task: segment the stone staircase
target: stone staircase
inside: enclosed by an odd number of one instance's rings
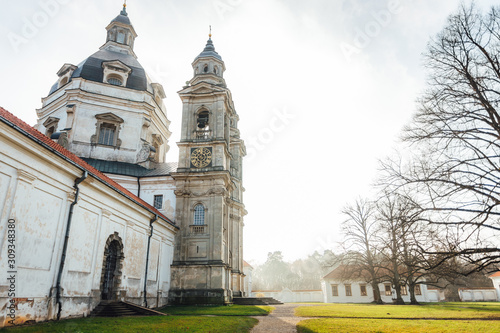
[[[282,302],[271,297],[233,297],[233,304],[242,305],[276,305],[283,304]]]
[[[94,308],[90,315],[92,317],[110,317],[133,316],[139,316],[162,315],[166,315],[166,314],[150,309],[126,302],[114,301],[101,301],[96,308]]]

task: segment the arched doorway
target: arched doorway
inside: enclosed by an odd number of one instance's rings
[[[121,283],[121,272],[123,256],[123,247],[121,239],[116,232],[115,234],[109,237],[105,247],[101,278],[101,284],[100,288],[101,292],[101,300],[116,300],[118,295],[118,289]]]

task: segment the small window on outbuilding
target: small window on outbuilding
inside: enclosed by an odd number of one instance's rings
[[[384,284],[385,291],[385,295],[388,296],[392,296],[392,292],[391,285],[389,284]]]
[[[201,204],[199,204],[195,206],[194,211],[194,219],[193,224],[196,225],[204,225],[205,223],[205,209],[203,205]]]
[[[158,209],[162,209],[163,203],[163,195],[154,195],[154,208]]]
[[[336,285],[331,285],[332,291],[332,296],[338,296],[338,285],[334,284]]]
[[[415,287],[415,294],[418,295],[422,295],[421,287],[420,284],[416,284]]]
[[[407,287],[404,285],[402,286],[401,287],[401,295],[408,295]]]
[[[346,296],[352,296],[352,291],[351,286],[350,284],[346,284],[345,286],[345,290]]]
[[[367,296],[367,290],[366,285],[362,284],[361,286],[360,284],[360,292],[361,296]]]

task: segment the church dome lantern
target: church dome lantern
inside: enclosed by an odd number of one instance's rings
[[[124,52],[134,55],[133,49],[135,38],[138,36],[133,27],[126,11],[126,5],[124,4],[122,10],[118,16],[114,18],[106,28],[107,32],[106,44],[102,48],[107,47],[113,45],[117,51]]]
[[[192,64],[194,71],[194,76],[214,76],[218,78],[219,83],[223,83],[223,74],[226,68],[221,56],[215,51],[215,48],[210,34],[207,42],[205,47],[201,53],[196,57]]]

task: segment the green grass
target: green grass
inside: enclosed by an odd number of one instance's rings
[[[245,317],[231,317],[227,316],[215,317],[173,316],[149,316],[147,317],[98,318],[85,318],[64,320],[57,322],[48,322],[26,327],[9,328],[0,330],[8,333],[13,332],[41,332],[76,333],[80,332],[91,333],[111,333],[124,332],[128,333],[147,332],[159,332],[178,333],[182,332],[219,333],[249,332],[252,327],[257,324],[258,320],[253,318]]]
[[[326,318],[322,319],[313,319],[301,321],[297,326],[298,333],[329,333],[333,332],[340,333],[364,332],[377,333],[393,333],[397,332],[414,333],[463,333],[477,332],[484,333],[495,333],[500,332],[500,321],[495,321],[479,320],[473,321],[451,320],[389,320],[377,319],[373,320],[367,319],[341,319]]]
[[[231,316],[257,316],[266,315],[270,313],[275,308],[270,306],[262,306],[240,305],[233,305],[229,306],[168,306],[159,310],[162,312],[173,315],[208,315]]]
[[[363,304],[332,304],[321,306],[297,307],[295,311],[296,316],[309,317],[341,317],[364,318],[460,318],[464,319],[471,318],[500,318],[500,303],[427,303],[423,305],[385,305]]]

